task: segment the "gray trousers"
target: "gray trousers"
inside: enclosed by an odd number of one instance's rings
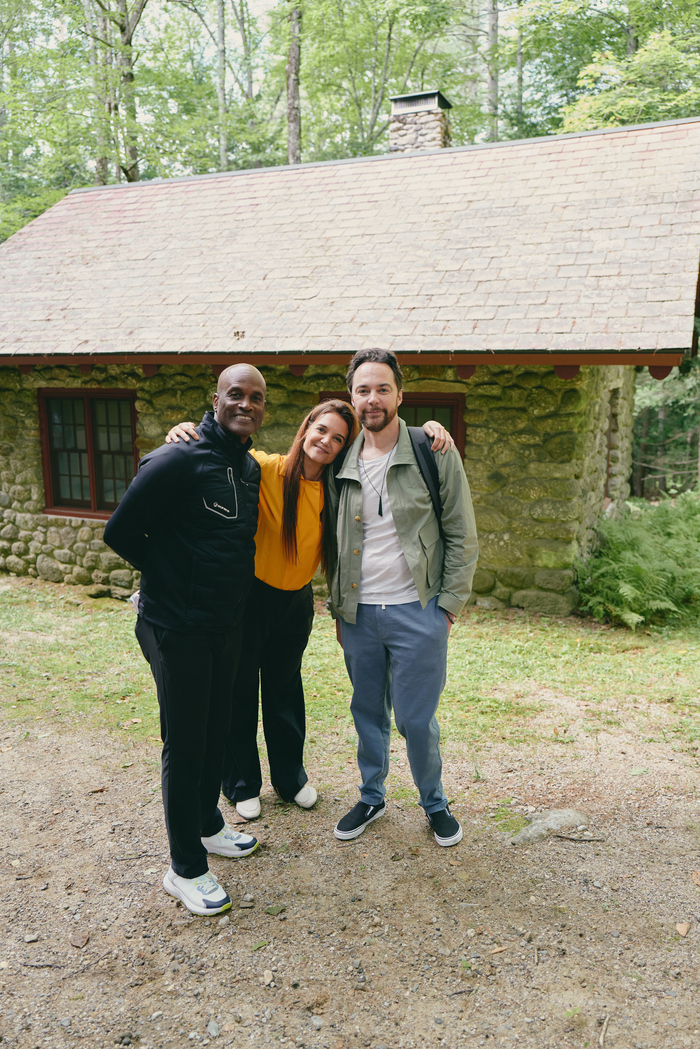
[[[340,621],[345,662],[353,687],[351,709],[358,737],[358,764],[362,775],[361,800],[367,804],[380,805],[385,797],[385,780],[389,770],[391,711],[393,707],[396,729],[406,740],[408,757],[413,778],[420,795],[420,804],[428,814],[445,808],[448,802],[441,783],[442,761],[439,744],[440,734],[435,715],[446,678],[448,622],[434,597],[423,610],[419,602],[399,605],[359,605],[355,625]]]

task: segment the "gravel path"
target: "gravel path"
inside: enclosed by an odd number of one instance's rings
[[[39,1047],[181,1046],[204,1045],[398,1049],[428,1046],[640,1047],[657,1049],[700,1045],[698,943],[700,920],[700,849],[696,751],[649,743],[620,728],[592,739],[580,730],[582,711],[549,694],[546,717],[567,719],[574,742],[552,756],[553,747],[489,748],[475,754],[451,745],[445,782],[466,832],[461,846],[439,850],[410,795],[404,754],[398,746],[387,814],[355,842],[338,843],[330,833],[336,820],[356,799],[353,762],[341,773],[324,768],[318,745],[310,754],[312,781],[321,787],[320,803],[309,813],[277,802],[268,790],[255,829],[263,844],[257,854],[237,862],[213,857],[212,867],[231,893],[235,907],[223,920],[193,918],[159,888],[167,860],[160,799],[157,746],[123,741],[107,734],[73,735],[44,721],[38,730],[1,722],[2,854],[0,870],[4,930],[0,950],[0,1032],[4,1046]],[[543,808],[573,806],[589,815],[592,838],[585,842],[552,837],[527,847],[509,844],[524,818]]]

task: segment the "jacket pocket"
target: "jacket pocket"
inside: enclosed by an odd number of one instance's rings
[[[202,496],[204,508],[208,511],[226,520],[234,520],[238,518],[238,512],[239,508],[237,491],[232,468],[228,466],[227,475],[229,486],[212,489]]]

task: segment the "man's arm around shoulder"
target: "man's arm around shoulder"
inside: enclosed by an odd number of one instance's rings
[[[456,616],[461,612],[470,595],[478,554],[477,532],[469,487],[461,458],[456,449],[452,449],[444,455],[435,455],[440,479],[440,496],[442,508],[441,524],[443,533],[444,553],[442,588],[438,598],[438,605],[444,610]]]

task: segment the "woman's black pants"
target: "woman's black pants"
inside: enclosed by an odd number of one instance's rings
[[[308,780],[303,764],[303,752],[305,737],[305,707],[301,673],[301,663],[313,623],[313,595],[311,584],[294,591],[279,590],[255,579],[245,608],[241,656],[234,686],[234,709],[225,753],[222,783],[223,793],[234,803],[259,796],[263,784],[257,745],[259,689],[262,701],[262,717],[272,785],[282,799],[291,801]]]

